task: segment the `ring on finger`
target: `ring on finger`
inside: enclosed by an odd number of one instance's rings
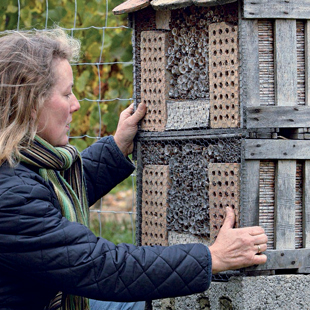
[[[257,245],[257,253],[260,254],[261,253],[261,249],[260,245]]]

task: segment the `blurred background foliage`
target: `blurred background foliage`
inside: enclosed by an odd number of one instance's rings
[[[67,33],[81,41],[81,56],[79,62],[72,65],[74,76],[74,87],[73,91],[80,102],[81,107],[79,111],[74,113],[70,131],[70,143],[75,145],[80,151],[93,143],[100,137],[115,133],[120,112],[131,103],[133,77],[131,35],[131,29],[127,28],[127,15],[116,16],[112,13],[112,9],[124,1],[121,0],[0,0],[0,31],[11,30],[29,30],[34,29],[43,30],[57,25],[67,31]],[[112,219],[101,216],[100,221],[95,217],[98,207],[96,203],[92,217],[91,228],[96,234],[106,238],[115,243],[126,242],[133,242],[133,232],[135,228],[130,219],[129,215]],[[133,178],[129,177],[110,192],[113,197],[118,193],[132,188]],[[111,209],[111,205],[103,203],[107,210]]]
[[[73,64],[73,70],[75,78],[73,91],[80,101],[81,108],[74,116],[70,131],[70,143],[75,145],[80,151],[94,142],[97,137],[113,134],[116,128],[119,115],[122,110],[129,105],[132,94],[132,62],[131,29],[127,29],[127,14],[116,16],[112,13],[112,9],[124,1],[122,0],[28,0],[0,0],[0,31],[9,30],[16,30],[44,29],[57,25],[65,29],[71,35],[81,41],[82,50],[79,64]]]

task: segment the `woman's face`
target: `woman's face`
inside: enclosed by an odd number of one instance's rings
[[[72,121],[72,114],[80,108],[80,104],[75,96],[72,92],[73,82],[73,75],[71,66],[67,60],[62,59],[58,59],[54,61],[55,66],[54,69],[56,80],[49,97],[45,102],[41,113],[38,120],[38,128],[37,135],[44,139],[53,146],[65,146],[68,142],[68,134],[70,122]]]

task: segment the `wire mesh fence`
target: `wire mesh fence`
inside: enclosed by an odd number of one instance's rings
[[[74,78],[74,86],[73,91],[80,102],[81,108],[75,114],[70,130],[70,143],[75,145],[80,151],[105,135],[113,134],[116,127],[119,113],[132,101],[132,68],[131,31],[124,16],[120,17],[114,16],[112,12],[113,7],[123,1],[103,1],[61,0],[30,1],[26,0],[5,0],[0,3],[0,36],[10,31],[24,32],[35,30],[44,31],[56,25],[64,30],[71,36],[81,41],[81,56],[78,63],[72,63]],[[114,238],[115,242],[135,242],[135,195],[135,175],[133,174],[126,182],[126,194],[122,202],[116,204],[120,197],[114,199],[113,203],[108,207],[103,199],[99,201],[91,208],[92,228],[100,236],[109,235],[104,228],[106,225],[109,230],[109,221],[115,222],[112,228],[120,230],[120,234],[126,230],[130,233],[124,241],[122,236]]]

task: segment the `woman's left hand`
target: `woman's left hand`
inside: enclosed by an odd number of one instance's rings
[[[146,106],[144,103],[140,103],[138,106],[136,111],[134,113],[134,104],[132,104],[121,113],[115,135],[114,134],[114,139],[117,145],[123,154],[127,156],[132,153],[133,149],[133,140],[137,132],[138,128],[138,123],[144,116],[146,112]]]

